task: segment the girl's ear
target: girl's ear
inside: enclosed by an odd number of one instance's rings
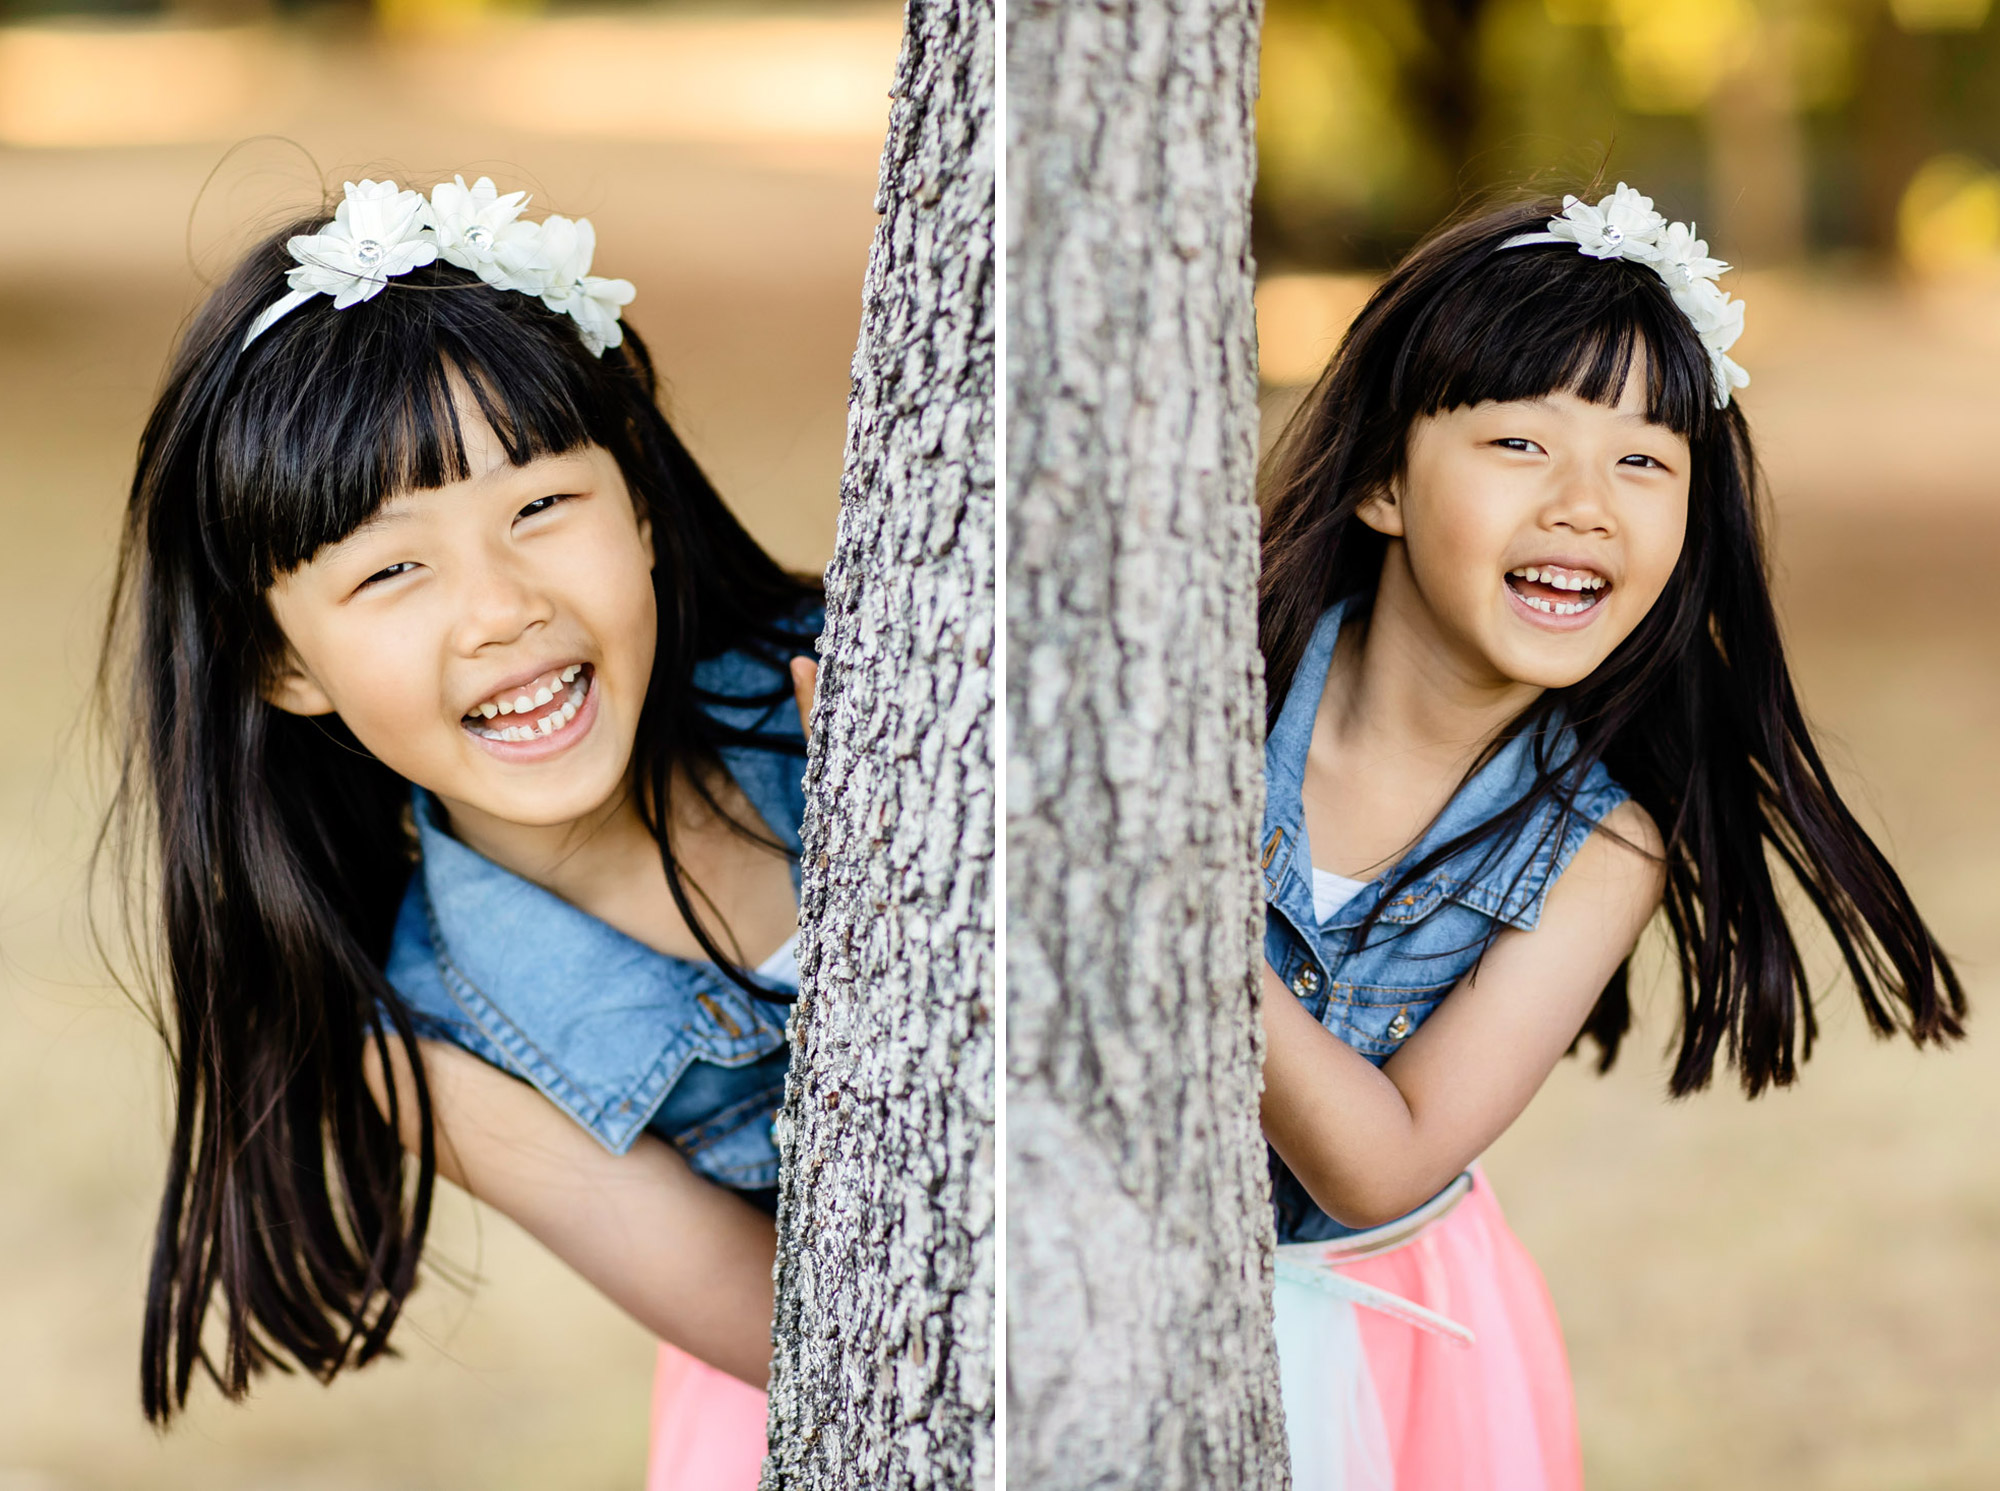
[[[1365,525],[1386,536],[1401,537],[1405,533],[1399,497],[1393,482],[1375,490],[1362,500],[1356,509],[1356,514]]]
[[[650,570],[655,567],[656,561],[650,517],[642,513],[638,521],[638,534]]]
[[[300,716],[314,716],[332,713],[335,707],[331,699],[309,673],[293,651],[288,646],[284,655],[262,687],[261,692],[266,701],[278,709]]]

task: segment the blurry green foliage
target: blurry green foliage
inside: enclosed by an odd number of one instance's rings
[[[1926,161],[1942,156],[2000,163],[2000,35],[1991,0],[1266,0],[1256,244],[1273,268],[1380,268],[1451,213],[1493,191],[1581,190],[1597,178],[1631,180],[1676,215],[1729,234],[1719,245],[1750,261],[1850,250],[1886,256],[1896,248],[1903,199]]]

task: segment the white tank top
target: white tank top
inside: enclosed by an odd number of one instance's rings
[[[797,961],[798,937],[796,933],[754,971],[756,976],[778,987],[793,991],[798,989],[800,974]]]
[[[1314,911],[1317,919],[1322,925],[1357,895],[1366,889],[1371,882],[1353,879],[1313,866],[1311,870]]]

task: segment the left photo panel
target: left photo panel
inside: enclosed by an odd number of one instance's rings
[[[995,21],[991,1],[591,8],[433,0],[207,11],[56,3],[0,8],[0,176],[17,228],[0,247],[0,508],[11,521],[0,595],[31,710],[0,761],[0,1343],[0,1489],[772,1491],[994,1484]]]

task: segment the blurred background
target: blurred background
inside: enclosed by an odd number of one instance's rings
[[[80,901],[86,852],[104,791],[83,714],[133,448],[179,324],[250,237],[369,172],[425,187],[458,171],[535,191],[536,209],[590,215],[598,231],[597,270],[638,284],[629,316],[655,351],[676,425],[756,535],[785,563],[817,572],[831,553],[848,381],[901,13],[895,4],[657,5],[572,11],[507,0],[380,0],[379,5],[4,0],[0,24],[0,628],[23,709],[0,753],[0,1491],[631,1491],[643,1475],[651,1341],[505,1222],[444,1190],[429,1274],[398,1337],[404,1355],[334,1384],[273,1379],[242,1409],[202,1390],[189,1420],[160,1440],[140,1421],[136,1384],[139,1311],[167,1122],[157,1040],[92,959]]]
[[[1796,1088],[1747,1104],[1730,1085],[1677,1104],[1662,1096],[1676,1002],[1655,966],[1638,1035],[1609,1079],[1567,1063],[1487,1161],[1503,1205],[1545,1271],[1569,1333],[1590,1485],[1598,1491],[1763,1487],[1929,1491],[2000,1486],[2000,1046],[1985,1010],[2000,994],[2000,496],[1989,432],[2000,427],[2000,31],[1988,0],[1267,0],[1256,232],[1267,431],[1284,419],[1385,267],[1463,200],[1528,183],[1556,192],[1628,180],[1738,266],[1723,283],[1748,304],[1738,356],[1754,380],[1741,394],[1769,480],[1777,597],[1804,702],[1851,803],[1885,846],[1967,980],[1976,1011],[1967,1045],[1925,1054],[1871,1040],[1821,946],[1825,1041]]]
[[[522,0],[378,0],[374,7],[225,0],[0,0],[0,620],[25,708],[0,751],[0,1491],[422,1491],[632,1487],[643,1463],[650,1343],[502,1220],[448,1197],[400,1359],[334,1385],[268,1381],[247,1411],[201,1396],[191,1420],[160,1441],[139,1423],[135,1383],[138,1312],[165,1117],[155,1039],[90,958],[78,897],[102,787],[82,719],[131,451],[177,325],[251,235],[367,172],[420,183],[481,170],[599,228],[599,272],[632,278],[677,424],[756,534],[786,563],[816,570],[830,553],[847,383],[899,17],[894,3],[545,8]],[[1778,596],[1805,702],[1855,807],[1883,840],[1983,1006],[1999,993],[2000,473],[1985,447],[2000,407],[2000,51],[1988,0],[1269,0],[1256,226],[1267,422],[1280,422],[1384,267],[1462,200],[1491,188],[1629,180],[1705,233],[1748,306],[1746,407],[1770,478]],[[1922,1055],[1870,1041],[1825,960],[1827,1038],[1798,1088],[1747,1105],[1727,1087],[1676,1105],[1661,1097],[1672,1004],[1659,981],[1625,1061],[1608,1080],[1567,1065],[1489,1159],[1501,1197],[1547,1273],[1568,1329],[1593,1488],[1959,1488],[2000,1484],[2000,1046],[1978,1018],[1963,1049]]]

